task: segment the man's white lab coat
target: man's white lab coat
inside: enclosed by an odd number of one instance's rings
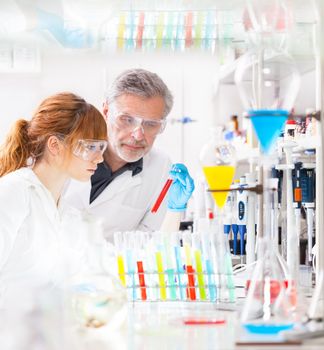
[[[102,221],[103,228],[105,237],[112,242],[113,238],[113,232],[118,231],[141,230],[158,230],[162,224],[166,211],[166,201],[165,199],[157,213],[153,214],[150,211],[162,188],[167,178],[171,165],[169,158],[162,152],[152,149],[143,159],[143,171],[133,177],[131,171],[127,171],[115,178],[93,202],[89,204],[91,185],[90,181],[86,183],[79,182],[72,179],[64,195],[66,201],[72,206],[90,213]]]

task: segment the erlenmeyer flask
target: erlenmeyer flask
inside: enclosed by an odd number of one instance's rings
[[[263,227],[259,229],[258,246],[258,259],[254,268],[251,279],[247,281],[248,292],[241,316],[241,320],[244,327],[251,332],[261,334],[274,334],[280,331],[292,328],[294,324],[292,314],[293,309],[288,306],[288,297],[287,290],[292,291],[294,285],[289,276],[288,267],[279,252],[277,244],[273,239],[273,228],[271,224],[271,208],[274,206],[272,192],[276,190],[276,179],[269,179],[269,173],[272,166],[264,160],[263,185]],[[287,305],[284,313],[278,312],[281,299],[281,305]],[[296,297],[296,293],[289,296]],[[291,299],[291,305],[293,305],[293,299]]]
[[[244,327],[250,332],[262,334],[274,334],[282,330],[293,328],[293,322],[291,318],[291,313],[286,310],[285,314],[281,314],[277,312],[278,303],[277,303],[279,296],[286,291],[287,285],[287,277],[282,258],[278,251],[274,250],[270,237],[263,237],[258,239],[258,254],[259,258],[256,263],[251,280],[247,282],[248,291],[246,300],[242,311],[241,318]]]

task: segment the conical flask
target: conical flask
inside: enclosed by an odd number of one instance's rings
[[[288,287],[292,287],[291,280],[286,262],[284,261],[279,252],[277,244],[274,240],[271,212],[271,208],[274,206],[272,192],[276,190],[275,184],[278,182],[273,179],[269,179],[269,175],[271,166],[268,158],[268,165],[264,159],[263,166],[263,226],[258,229],[258,258],[251,277],[247,284],[248,290],[246,300],[241,313],[241,321],[244,327],[250,332],[262,334],[274,334],[282,330],[286,330],[293,327],[293,308],[288,305],[289,301],[287,291]],[[286,312],[280,313],[280,306],[287,305],[285,308]],[[291,298],[297,294],[291,294]],[[292,292],[292,288],[288,289]]]
[[[278,306],[277,301],[279,296],[286,291],[287,285],[287,270],[285,264],[278,251],[274,249],[270,237],[263,237],[258,239],[258,258],[251,279],[247,282],[248,291],[244,306],[241,315],[241,321],[244,327],[250,332],[264,334],[274,334],[282,330],[293,328],[293,322],[289,314],[280,314],[276,308]]]

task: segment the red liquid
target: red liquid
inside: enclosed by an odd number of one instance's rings
[[[194,270],[192,266],[188,265],[187,267],[186,265],[186,269],[188,276],[188,282],[187,293],[187,297],[191,300],[196,300],[195,284],[194,275]]]
[[[280,281],[276,280],[271,280],[270,283],[270,301],[271,303],[275,302],[275,301],[279,294],[282,287],[283,289],[283,286],[286,290],[290,292],[289,294],[290,302],[292,305],[296,305],[297,301],[297,291],[295,285],[295,281],[289,280]],[[260,297],[263,293],[264,285],[264,281],[262,286],[261,281],[257,281],[256,283],[255,292],[255,296],[260,298]],[[251,284],[251,280],[247,280],[246,283],[246,291],[248,291]]]
[[[173,181],[172,179],[168,179],[165,184],[163,188],[156,201],[151,210],[152,213],[156,213],[160,206],[171,185]]]
[[[143,262],[141,261],[137,261],[137,265],[139,280],[141,295],[141,299],[143,300],[147,300],[146,288],[145,283],[144,271],[143,266]]]

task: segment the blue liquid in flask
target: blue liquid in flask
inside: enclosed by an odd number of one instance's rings
[[[254,323],[248,324],[244,324],[245,329],[249,331],[250,333],[259,334],[276,334],[282,331],[291,329],[295,326],[294,325],[293,323],[268,323],[252,324]]]
[[[249,112],[254,129],[256,133],[261,146],[261,149],[263,153],[269,154],[275,141],[282,131],[289,114],[287,110],[253,110]]]

